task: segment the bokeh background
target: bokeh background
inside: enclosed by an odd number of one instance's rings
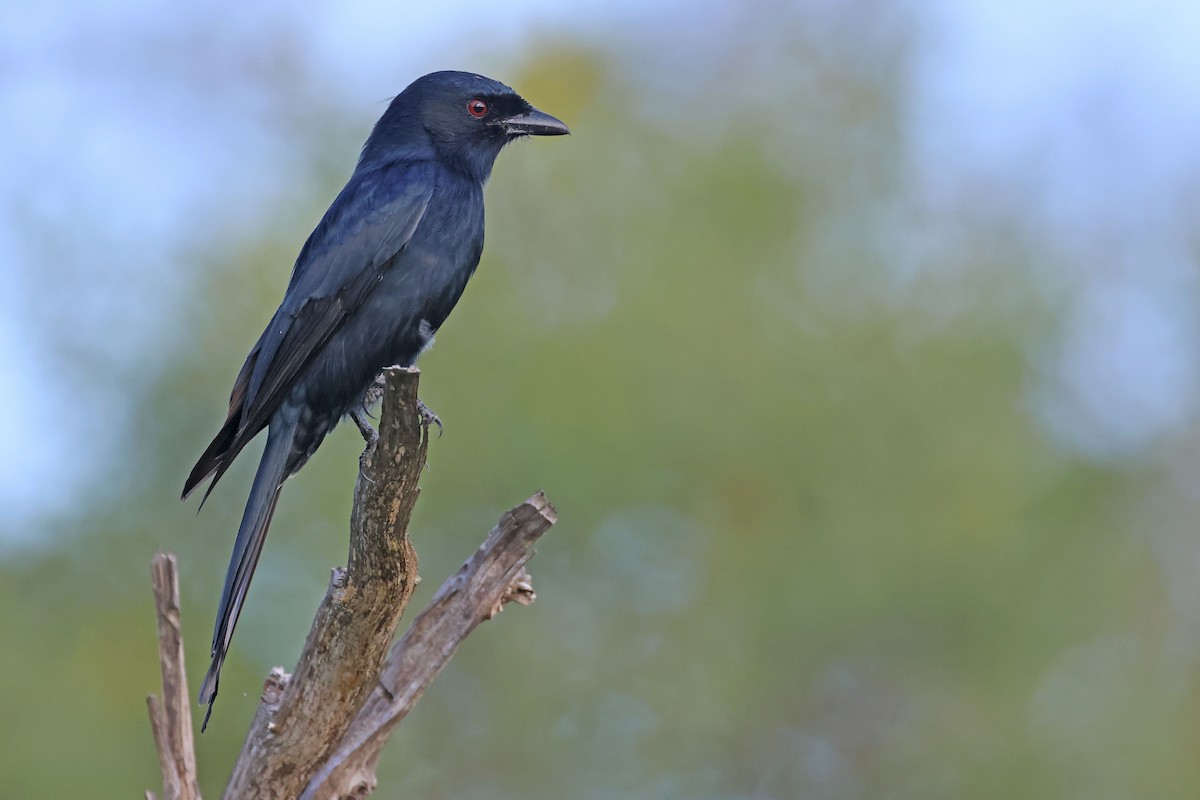
[[[423,363],[423,395],[447,422],[434,444],[413,529],[425,579],[414,608],[470,553],[501,512],[542,487],[561,513],[531,566],[540,600],[480,628],[388,746],[378,797],[461,798],[1192,798],[1200,795],[1200,47],[1200,5],[1184,2],[791,0],[787,2],[231,3],[2,1],[0,5],[0,449],[0,797],[133,797],[159,782],[143,697],[158,686],[148,560],[161,547],[180,555],[191,680],[202,676],[214,608],[257,451],[246,453],[201,514],[176,499],[187,469],[218,426],[235,371],[280,297],[298,248],[345,179],[374,120],[408,81],[435,68],[475,69],[503,80],[572,126],[571,138],[523,142],[502,155],[488,192],[488,246],[478,275]],[[332,566],[343,563],[359,436],[346,425],[288,486],[236,640],[211,728],[198,742],[203,788],[216,797],[243,737],[267,668],[293,663]]]

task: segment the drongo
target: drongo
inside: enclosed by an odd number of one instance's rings
[[[344,415],[360,420],[364,397],[379,373],[390,365],[412,365],[450,313],[479,262],[484,240],[484,185],[503,146],[527,135],[558,135],[570,132],[561,121],[536,109],[506,85],[476,74],[445,70],[421,77],[395,97],[370,134],[349,180],[301,249],[281,304],[248,355],[234,383],[226,420],[187,478],[183,497],[211,476],[205,498],[245,446],[266,427],[267,440],[238,531],[217,614],[209,668],[198,697],[211,714],[220,672],[284,481],[300,469]]]

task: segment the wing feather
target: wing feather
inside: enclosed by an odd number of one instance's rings
[[[434,185],[432,164],[418,162],[385,165],[352,177],[309,238],[297,259],[283,302],[248,357],[234,384],[226,421],[189,475],[183,497],[213,474],[209,493],[240,451],[260,432],[297,382],[305,368],[361,304],[406,247],[427,209]]]

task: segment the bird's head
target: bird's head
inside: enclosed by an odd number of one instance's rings
[[[448,166],[461,170],[481,182],[486,181],[496,157],[505,144],[518,138],[531,135],[560,135],[569,133],[567,126],[555,117],[538,110],[505,84],[473,73],[445,71],[430,74],[416,80],[393,100],[366,143],[360,163],[381,159],[421,157],[420,150],[428,151]]]

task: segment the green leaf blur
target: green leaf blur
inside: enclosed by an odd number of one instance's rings
[[[422,365],[424,398],[447,423],[433,445],[413,528],[424,579],[412,607],[420,607],[507,508],[543,488],[561,516],[530,565],[539,599],[480,628],[388,746],[378,797],[530,798],[1185,797],[1200,793],[1195,650],[1177,649],[1156,529],[1172,527],[1193,503],[1170,478],[1171,442],[1159,443],[1154,458],[1092,463],[1053,442],[1030,409],[1031,353],[1055,332],[1058,297],[1037,276],[1054,257],[1054,232],[1018,224],[1020,198],[997,190],[949,216],[920,206],[906,140],[905,35],[884,36],[874,49],[838,48],[798,29],[765,58],[749,43],[721,69],[680,91],[640,81],[621,48],[546,36],[527,61],[490,70],[572,127],[571,138],[521,143],[502,155],[488,191],[488,244],[480,270]],[[163,339],[171,353],[137,412],[138,431],[108,490],[52,524],[55,548],[0,562],[0,795],[7,797],[131,797],[159,782],[143,696],[158,689],[148,560],[160,547],[179,554],[191,681],[203,675],[212,614],[257,450],[246,453],[201,514],[176,500],[186,470],[217,427],[235,370],[278,300],[300,243],[346,176],[372,110],[310,107],[291,132],[311,156],[251,237],[211,238],[176,267],[190,284],[185,307]],[[345,425],[287,488],[225,672],[211,728],[198,742],[204,793],[217,797],[247,727],[267,668],[293,664],[332,566],[343,563],[359,436]]]

